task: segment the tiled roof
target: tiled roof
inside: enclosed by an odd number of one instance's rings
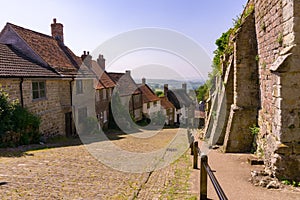
[[[175,108],[175,106],[166,98],[168,97],[163,96],[165,97],[160,97],[161,102],[161,106],[165,109]]]
[[[107,73],[107,72],[102,69],[97,63],[97,62],[93,60],[92,63],[92,69],[93,71],[96,75],[98,82],[96,86],[96,89],[111,88],[115,87],[116,85],[115,83],[110,77]]]
[[[37,63],[20,52],[12,47],[11,45],[1,44],[0,45],[0,77],[57,77],[61,76],[59,74],[54,72],[51,68]]]
[[[77,72],[81,64],[81,59],[74,54],[71,50],[62,43],[55,39],[51,36],[47,35],[37,32],[9,23],[7,23],[19,36],[23,38],[25,42],[29,45],[32,50],[36,53],[47,63],[57,71],[65,75],[75,75]]]
[[[115,73],[109,72],[108,74],[115,83],[117,86],[120,96],[126,96],[134,94],[139,94],[141,93],[136,84],[134,81],[131,76],[125,73]]]
[[[157,101],[161,100],[160,99],[151,89],[147,84],[139,84],[138,86],[141,92],[142,92],[143,102],[144,103],[152,102]]]
[[[178,109],[182,108],[183,105],[188,106],[189,106],[194,102],[191,99],[184,90],[185,89],[177,89],[175,90],[168,90],[167,95],[168,100]]]

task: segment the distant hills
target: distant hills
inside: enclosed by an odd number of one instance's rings
[[[164,86],[164,84],[168,84],[168,87],[171,89],[182,88],[182,84],[185,83],[187,84],[187,89],[190,90],[194,90],[198,88],[205,83],[203,82],[205,81],[197,80],[192,80],[188,81],[180,80],[175,80],[169,79],[171,80],[159,79],[146,79],[146,83],[154,90],[160,89],[163,90]],[[142,83],[142,80],[140,79],[135,79],[135,82],[138,83]]]

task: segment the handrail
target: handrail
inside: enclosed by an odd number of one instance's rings
[[[208,159],[207,155],[202,154],[199,147],[198,146],[198,141],[195,141],[191,140],[191,142],[192,142],[190,146],[191,148],[191,152],[193,152],[194,159],[193,160],[193,167],[194,169],[198,169],[197,164],[198,166],[198,156],[199,156],[201,161],[200,162],[200,200],[207,200],[207,175],[208,175],[217,194],[220,200],[228,200],[228,199],[225,194],[225,193],[220,185],[213,172],[216,172],[212,170],[211,169],[208,163]]]
[[[202,169],[202,165],[203,166],[207,173],[207,174],[209,177],[220,200],[228,200],[228,199],[225,194],[223,190],[215,176],[213,172],[208,164],[208,159],[207,155],[201,155],[201,167]],[[201,188],[201,184],[200,182],[200,186]],[[207,188],[207,185],[206,186]],[[201,197],[201,194],[200,195]]]

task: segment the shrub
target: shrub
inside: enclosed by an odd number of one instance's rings
[[[8,94],[1,90],[0,91],[0,138],[1,146],[14,146],[26,144],[35,143],[39,141],[40,137],[39,129],[40,123],[40,118],[37,116],[31,113],[25,108],[21,107],[18,101],[10,101]]]

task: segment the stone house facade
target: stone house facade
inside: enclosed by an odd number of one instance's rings
[[[224,56],[223,65],[223,75],[216,82],[218,92],[214,93],[212,105],[206,126],[206,136],[216,137],[215,142],[223,144],[225,152],[246,152],[254,148],[259,156],[263,157],[265,162],[265,169],[269,174],[282,179],[300,180],[300,114],[300,86],[299,82],[300,74],[300,36],[299,32],[300,2],[296,0],[249,0],[243,14],[242,24],[230,41],[234,46],[233,54]],[[257,126],[258,133],[251,133],[250,127]],[[215,133],[222,133],[218,138]],[[218,113],[213,118],[212,113]]]
[[[108,74],[112,80],[113,80],[116,85],[114,92],[118,92],[122,105],[124,105],[129,108],[128,109],[129,113],[135,121],[140,121],[142,118],[143,102],[142,98],[142,94],[140,90],[131,76],[131,74],[129,70],[128,70],[124,73],[118,73],[108,72]]]
[[[74,54],[63,42],[63,25],[54,19],[51,28],[52,36],[47,35],[40,33],[9,23],[8,22],[0,34],[0,43],[5,44],[4,53],[0,58],[8,62],[3,64],[0,76],[0,80],[2,87],[14,99],[19,99],[20,103],[30,111],[41,117],[41,123],[40,130],[43,135],[47,137],[60,134],[69,136],[75,135],[76,131],[75,124],[73,118],[78,116],[78,109],[73,106],[74,101],[72,94],[78,95],[74,91],[78,91],[77,86],[80,86],[82,94],[92,80],[90,71],[86,66],[82,65],[81,59]],[[4,54],[9,51],[7,48],[14,52],[17,57],[26,61],[16,63],[14,59]],[[7,75],[9,69],[11,74]]]
[[[187,86],[184,82],[181,89],[174,89],[170,90],[168,87],[168,83],[164,85],[164,94],[167,98],[174,106],[176,108],[175,112],[174,123],[180,124],[186,126],[190,125],[188,124],[193,124],[194,116],[194,111],[193,107],[194,107],[192,99],[191,99],[187,93]]]
[[[174,126],[175,112],[175,107],[167,98],[167,97],[163,96],[165,97],[160,97],[161,101],[161,108],[163,113],[166,117],[165,121],[165,125],[170,126]]]
[[[142,80],[142,84],[138,84],[138,86],[142,94],[143,109],[142,113],[143,112],[144,117],[149,118],[151,118],[152,115],[160,111],[161,111],[161,103],[160,99],[152,90],[146,83],[146,79],[144,77]]]
[[[111,113],[111,109],[110,109],[113,90],[116,85],[114,81],[113,81],[105,70],[105,61],[104,56],[100,54],[97,60],[97,61],[92,60],[92,71],[96,74],[96,78],[94,86],[96,91],[95,96],[95,110],[98,121],[102,130],[107,130],[110,126]]]

